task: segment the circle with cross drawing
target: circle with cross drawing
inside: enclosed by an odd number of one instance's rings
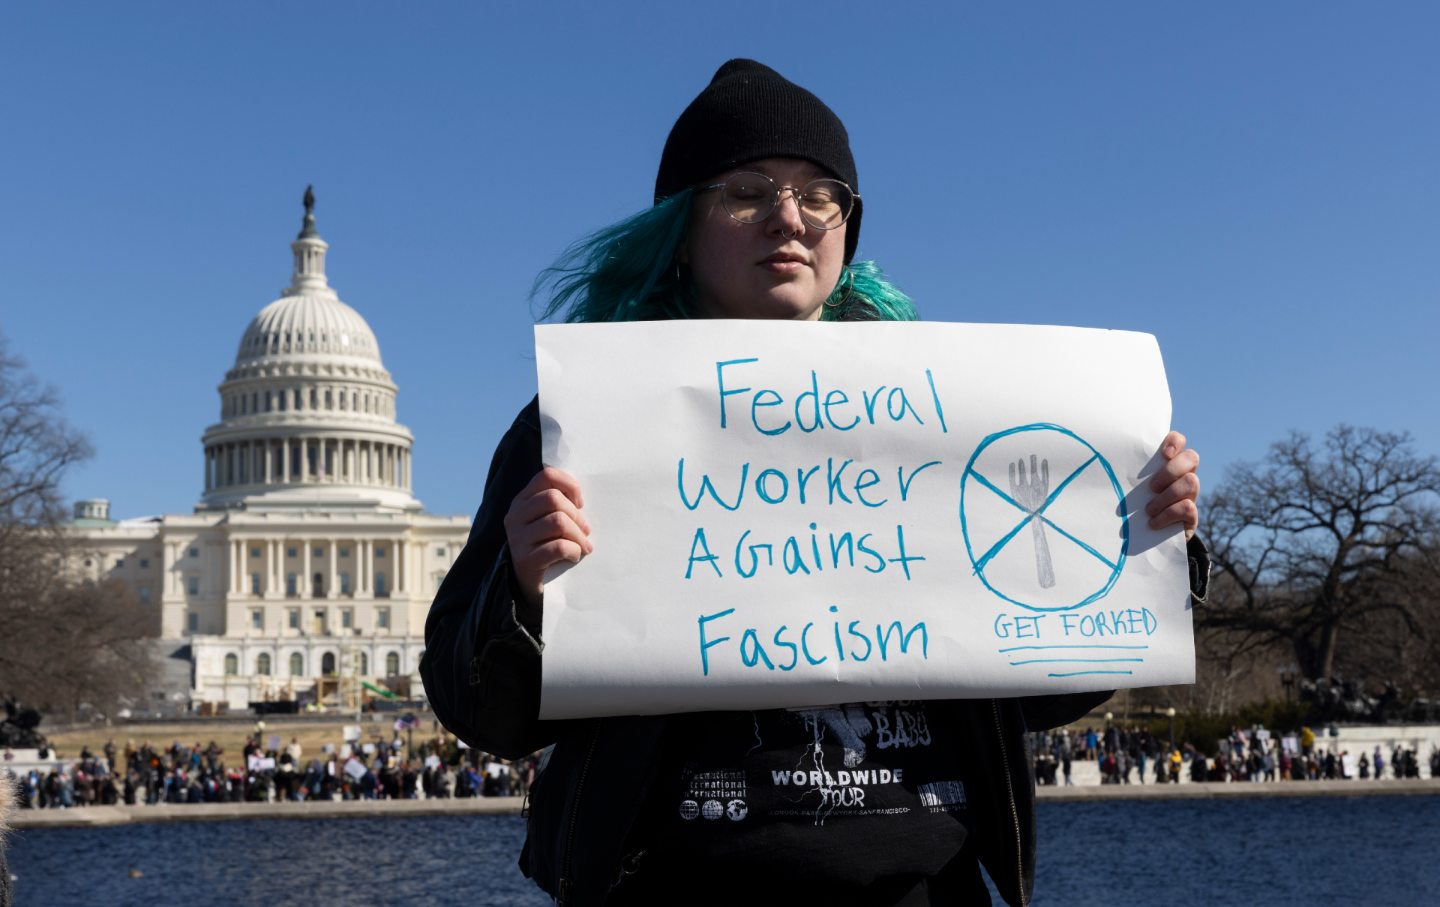
[[[975,576],[994,596],[1037,613],[1079,609],[1104,597],[1115,586],[1125,566],[1129,540],[1128,515],[1121,486],[1111,466],[1093,445],[1065,427],[1049,423],[1032,423],[987,435],[971,456],[962,476],[959,513],[964,543]]]

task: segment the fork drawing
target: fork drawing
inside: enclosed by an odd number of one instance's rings
[[[1042,588],[1052,588],[1055,584],[1055,577],[1043,520],[1037,512],[1045,503],[1049,490],[1048,460],[1040,460],[1037,469],[1037,455],[1031,454],[1028,478],[1024,458],[1009,465],[1009,483],[1012,497],[1031,514],[1030,522],[1035,553],[1037,580]]]

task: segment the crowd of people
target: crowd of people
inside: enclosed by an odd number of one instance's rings
[[[309,758],[296,738],[283,747],[263,748],[260,733],[249,736],[238,760],[227,764],[225,751],[215,743],[159,747],[129,740],[122,751],[110,740],[97,753],[86,746],[75,760],[54,759],[51,769],[8,772],[8,750],[0,774],[14,775],[18,808],[68,808],[94,805],[376,799],[431,799],[525,795],[537,771],[534,757],[513,762],[461,745],[448,734],[422,740],[411,753],[398,731],[389,741],[377,736],[370,744],[330,746]],[[1400,745],[1358,753],[1321,747],[1310,728],[1284,737],[1259,728],[1234,729],[1207,754],[1188,741],[1176,747],[1141,728],[1110,725],[1104,728],[1062,729],[1030,735],[1037,785],[1072,785],[1074,762],[1096,762],[1102,784],[1291,781],[1427,777],[1440,778],[1440,748],[1433,747],[1425,760],[1417,750]]]
[[[6,751],[0,773],[14,776],[19,809],[73,808],[95,805],[377,799],[422,799],[524,795],[535,774],[534,758],[511,762],[462,746],[448,734],[421,741],[411,750],[398,731],[392,739],[377,738],[368,743],[326,745],[320,753],[307,754],[296,737],[284,746],[263,747],[261,732],[249,736],[238,759],[227,762],[225,750],[216,744],[184,746],[178,739],[166,748],[129,740],[122,751],[110,740],[97,752],[85,746],[75,760],[53,759],[47,769],[31,768],[13,772],[6,767],[14,755]]]
[[[1147,729],[1108,724],[1101,731],[1089,726],[1077,732],[1067,728],[1030,735],[1037,785],[1073,784],[1073,764],[1077,761],[1097,762],[1103,784],[1178,783],[1182,778],[1194,782],[1250,782],[1409,778],[1422,778],[1422,756],[1416,749],[1397,744],[1386,750],[1377,744],[1370,753],[1321,746],[1315,733],[1307,726],[1292,734],[1278,735],[1260,726],[1244,729],[1235,727],[1208,752],[1187,741],[1178,746],[1153,735]],[[1429,778],[1440,778],[1440,749],[1433,745],[1427,759]]]

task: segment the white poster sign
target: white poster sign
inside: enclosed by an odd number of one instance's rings
[[[1170,419],[1169,395],[1158,346],[1151,335],[1075,328],[921,323],[811,324],[749,320],[537,326],[536,330],[544,461],[578,477],[596,550],[578,565],[552,571],[544,592],[543,718],[819,705],[874,699],[1012,696],[1192,682],[1194,665],[1186,558],[1181,530],[1149,531],[1143,510]]]

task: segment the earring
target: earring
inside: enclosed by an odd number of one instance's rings
[[[844,269],[846,277],[848,278],[844,293],[837,302],[830,302],[828,297],[824,304],[828,308],[842,308],[848,303],[854,284],[854,271],[847,265]]]

